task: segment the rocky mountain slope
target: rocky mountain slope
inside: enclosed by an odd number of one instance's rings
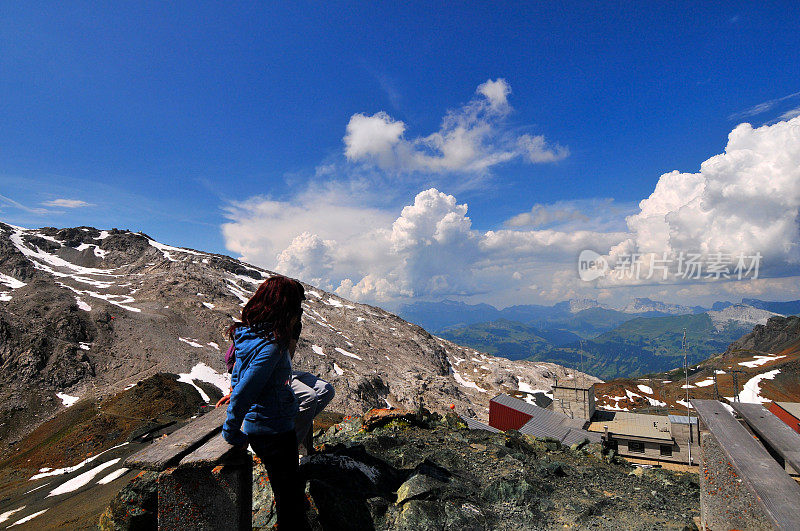
[[[742,402],[800,401],[800,316],[783,317],[774,315],[764,325],[756,325],[752,332],[731,343],[723,353],[691,365],[689,376],[689,398],[715,398],[715,394],[725,400],[732,401],[737,389]],[[598,406],[607,409],[636,410],[657,408],[686,410],[685,372],[680,368],[662,373],[657,373],[636,379],[620,379],[597,385],[596,392]]]
[[[143,234],[117,230],[103,231],[88,227],[32,230],[0,224],[0,441],[14,442],[58,411],[77,401],[114,394],[156,373],[172,373],[195,386],[205,400],[227,389],[222,356],[228,345],[223,331],[240,313],[241,305],[270,273],[228,257],[164,245]],[[502,391],[522,395],[530,391],[547,391],[555,378],[566,379],[575,371],[547,363],[516,362],[485,355],[428,334],[425,330],[379,308],[351,302],[308,285],[302,332],[294,365],[331,381],[337,389],[331,409],[356,415],[374,407],[397,406],[416,407],[421,399],[431,410],[444,411],[453,403],[456,411],[486,419],[489,398]]]

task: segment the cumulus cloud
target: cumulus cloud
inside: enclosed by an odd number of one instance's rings
[[[600,233],[589,231],[481,231],[473,229],[466,204],[462,204],[453,196],[433,188],[417,193],[413,201],[392,216],[391,211],[329,203],[337,194],[322,197],[305,194],[284,202],[258,198],[231,206],[227,211],[231,220],[223,229],[228,248],[242,254],[245,259],[274,270],[297,277],[356,300],[383,303],[410,297],[469,296],[484,292],[527,289],[533,281],[547,282],[549,275],[571,263],[579,250],[589,245],[604,244],[609,246],[625,235],[620,233]]]
[[[350,118],[344,137],[345,155],[349,161],[375,165],[384,170],[403,172],[427,172],[436,173],[455,172],[482,173],[499,164],[518,158],[531,163],[542,163],[558,161],[569,155],[568,148],[556,144],[550,145],[542,135],[517,135],[508,130],[503,119],[512,111],[507,99],[512,89],[504,79],[488,80],[477,88],[475,98],[459,109],[450,111],[445,116],[438,130],[428,135],[410,139],[405,138],[406,124],[382,112],[371,115],[357,113]]]
[[[610,249],[610,258],[613,262],[625,254],[642,253],[644,264],[649,264],[651,255],[694,253],[705,255],[762,255],[761,274],[783,276],[796,272],[800,257],[800,230],[798,223],[800,212],[800,116],[791,120],[755,128],[744,122],[731,132],[724,152],[703,162],[698,173],[669,172],[661,176],[652,194],[640,203],[640,212],[626,218],[631,236]]]
[[[84,201],[75,199],[58,198],[53,200],[46,201],[42,203],[45,206],[68,208],[77,208],[93,206],[93,205]]]
[[[329,285],[329,276],[333,269],[334,258],[333,253],[336,244],[335,240],[322,240],[318,235],[304,232],[294,238],[290,244],[278,254],[275,270],[296,278],[301,278],[314,285]]]
[[[641,202],[641,213],[628,218],[628,225],[635,234],[637,249],[650,251],[675,250],[698,250],[705,253],[742,251],[749,252],[759,251],[794,262],[798,261],[798,210],[800,206],[800,117],[789,121],[755,129],[749,124],[741,124],[732,131],[724,153],[705,160],[698,173],[680,173],[676,171],[663,175],[650,197]]]

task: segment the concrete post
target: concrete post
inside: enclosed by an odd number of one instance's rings
[[[229,530],[250,531],[252,527],[252,459],[249,455],[244,458],[237,458],[236,462],[210,467],[184,467],[170,468],[162,472],[158,478],[158,530]]]

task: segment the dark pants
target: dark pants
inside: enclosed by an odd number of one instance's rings
[[[300,479],[298,472],[298,456],[296,436],[294,430],[272,435],[249,435],[249,444],[265,466],[273,493],[275,501],[277,516],[277,525],[279,530],[307,529],[305,517],[305,503],[304,486]]]

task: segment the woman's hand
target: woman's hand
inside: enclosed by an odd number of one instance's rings
[[[215,407],[218,408],[224,405],[225,405],[229,404],[231,396],[231,394],[229,393],[221,398],[216,404]]]

